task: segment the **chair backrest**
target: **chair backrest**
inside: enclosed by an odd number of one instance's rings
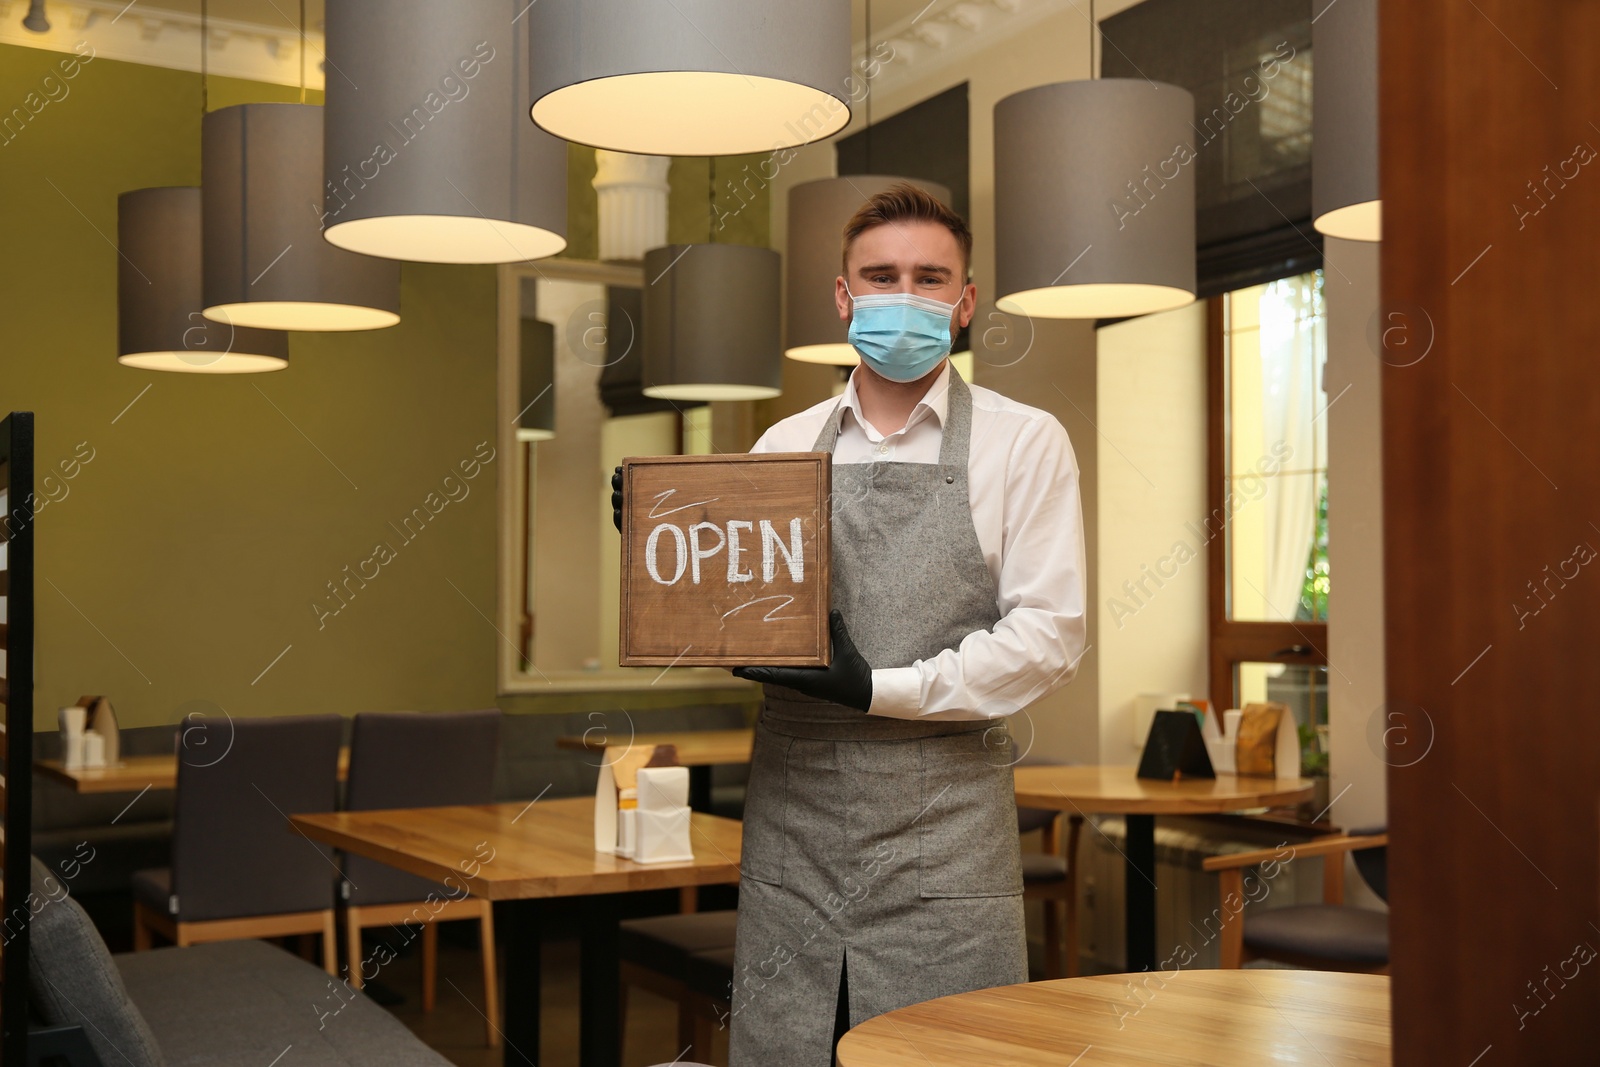
[[[502,714],[498,708],[474,711],[442,713],[365,713],[354,716],[345,805],[350,811],[492,803]],[[373,905],[426,900],[430,894],[454,899],[462,894],[464,886],[439,884],[360,856],[346,855],[341,863],[345,878],[343,897],[350,905]]]
[[[330,850],[309,840],[289,824],[288,815],[331,811],[335,808],[341,718],[330,715],[245,719],[193,717],[178,725],[178,768],[172,852],[172,890],[178,899],[177,920],[190,921],[319,910],[333,907],[336,869]]]
[[[492,803],[502,711],[495,709],[439,713],[393,712],[357,714],[353,719],[345,808],[357,810]]]
[[[1386,846],[1353,850],[1351,854],[1354,865],[1362,878],[1378,897],[1387,903],[1387,879]],[[1350,836],[1370,836],[1385,833],[1387,828],[1381,826],[1350,830]]]

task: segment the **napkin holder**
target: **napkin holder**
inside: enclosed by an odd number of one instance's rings
[[[1154,715],[1137,771],[1137,777],[1144,779],[1175,780],[1182,778],[1214,779],[1215,774],[1202,734],[1201,723],[1192,710],[1157,710]]]
[[[103,765],[117,765],[120,761],[120,731],[116,715],[110,702],[105,696],[81,696],[76,704],[86,709],[86,728],[101,736],[104,758]]]
[[[640,863],[682,862],[694,859],[691,840],[691,811],[687,803],[689,787],[688,769],[680,766],[647,767],[637,772],[637,806],[633,813],[633,859]]]
[[[1207,715],[1201,729],[1202,737],[1214,770],[1217,774],[1234,774],[1236,768],[1234,748],[1237,724],[1241,713],[1235,709],[1219,714],[1215,713]]]
[[[683,772],[683,798],[687,798],[687,768],[678,768],[675,745],[630,746],[614,754],[608,750],[599,770],[596,790],[594,850],[633,859],[638,855],[640,815],[640,772],[646,768],[679,770]],[[644,820],[651,828],[650,848],[662,852],[658,819],[663,803],[663,790],[667,799],[672,797],[670,778],[646,775],[644,795],[652,815]],[[673,857],[663,856],[641,862],[662,862]],[[688,824],[686,816],[682,822],[686,836]]]
[[[1237,773],[1242,776],[1265,777],[1298,777],[1300,770],[1300,745],[1293,712],[1285,705],[1274,702],[1249,704],[1243,709],[1235,744]]]

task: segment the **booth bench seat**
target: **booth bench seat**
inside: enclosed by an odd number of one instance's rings
[[[429,1048],[384,1009],[316,966],[261,941],[226,942],[113,956],[64,882],[34,861],[29,950],[31,997],[38,1022],[54,1031],[52,1045],[69,1067],[197,1067],[204,1065],[265,1067],[293,1047],[292,1063],[306,1067],[449,1067],[449,1062]]]

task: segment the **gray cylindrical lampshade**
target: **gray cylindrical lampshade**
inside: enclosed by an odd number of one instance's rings
[[[1378,77],[1377,0],[1339,0],[1324,8],[1312,27],[1316,71],[1312,115],[1313,224],[1322,234],[1348,239],[1374,241],[1381,239],[1381,205],[1378,181]]]
[[[118,197],[118,363],[142,369],[219,374],[282,370],[288,363],[288,338],[281,332],[237,328],[205,318],[202,313],[201,190],[197,187],[162,187],[131,191]]]
[[[782,349],[779,322],[780,256],[770,249],[730,244],[668,245],[645,252],[643,320],[643,392],[650,397],[673,400],[750,400],[777,396],[781,391]]]
[[[204,117],[202,131],[202,168],[205,312],[207,317],[249,327],[309,331],[340,331],[386,327],[399,321],[399,264],[338,249],[322,238],[319,206],[323,203],[323,108],[311,105],[270,103],[240,105],[211,112]]]
[[[555,427],[554,361],[554,325],[532,317],[523,317],[520,322],[519,394],[520,398],[516,434],[519,441],[539,441],[553,439]]]
[[[545,130],[571,141],[613,150],[656,155],[727,155],[761,152],[822,140],[849,123],[851,33],[849,0],[584,0],[547,0],[529,7],[526,15],[532,48],[532,118]]]
[[[527,116],[528,40],[522,24],[512,22],[528,0],[328,0],[326,11],[329,73],[325,105],[324,202],[326,239],[342,249],[394,259],[455,263],[518,262],[556,254],[566,246],[567,144],[537,128]]]
[[[1138,315],[1180,307],[1194,301],[1196,285],[1194,160],[1185,155],[1192,140],[1193,98],[1185,89],[1139,79],[1101,79],[1039,86],[1001,99],[994,111],[997,307],[1004,312],[1051,318],[1093,318]]]
[[[834,301],[834,280],[841,275],[842,232],[849,219],[866,200],[895,184],[909,181],[949,205],[950,191],[938,183],[887,175],[851,175],[805,182],[791,188],[788,201],[785,354],[799,361],[849,366],[859,362],[859,356],[847,341],[848,324],[840,320]]]

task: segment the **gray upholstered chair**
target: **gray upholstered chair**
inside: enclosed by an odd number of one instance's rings
[[[1379,830],[1365,830],[1327,836],[1297,845],[1207,858],[1203,868],[1218,872],[1223,921],[1220,937],[1221,966],[1233,969],[1253,960],[1265,959],[1313,969],[1370,973],[1389,973],[1387,913],[1344,904],[1344,856],[1350,853],[1359,873],[1378,896],[1386,900],[1386,834]],[[1319,856],[1323,859],[1323,903],[1252,909],[1245,907],[1244,874],[1249,867]],[[1229,897],[1240,902],[1240,907],[1227,907]]]
[[[345,808],[352,811],[492,803],[502,712],[496,709],[446,713],[363,713],[353,717]],[[369,927],[411,923],[422,926],[423,1011],[432,1011],[436,998],[438,921],[477,919],[480,932],[487,1042],[490,1047],[500,1046],[498,987],[491,901],[467,895],[465,882],[438,883],[361,856],[344,855],[342,891],[349,981],[358,989],[371,974],[365,974],[360,932]],[[466,843],[463,859],[471,859],[470,843]]]
[[[710,1029],[716,1017],[708,1006],[708,999],[689,986],[689,970],[697,954],[723,951],[730,961],[735,939],[736,911],[727,910],[668,915],[622,921],[620,925],[619,942],[623,999],[621,1017],[626,1020],[627,989],[637,986],[679,1003],[678,1044],[689,1058],[710,1060]]]
[[[331,811],[335,808],[341,721],[338,715],[244,719],[195,717],[180,724],[171,867],[141,870],[133,875],[135,950],[150,949],[154,932],[182,947],[210,941],[321,934],[325,971],[337,974],[334,899],[336,868],[330,851],[291,828],[288,815]]]
[[[1042,838],[1040,852],[1024,852],[1021,857],[1025,900],[1040,900],[1044,906],[1044,938],[1046,977],[1052,979],[1077,976],[1079,966],[1078,949],[1079,935],[1076,884],[1078,844],[1084,817],[1078,813],[1070,815],[1064,844],[1061,832],[1061,811],[1020,807],[1016,810],[1019,835],[1039,830]],[[1025,755],[1017,765],[1065,765],[1058,761]]]

